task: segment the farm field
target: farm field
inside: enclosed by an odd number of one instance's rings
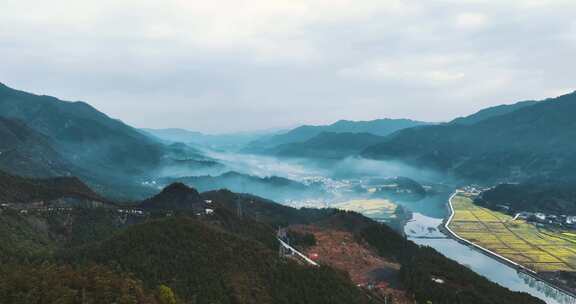
[[[503,256],[513,261],[537,272],[556,271],[576,271],[576,231],[557,231],[538,227],[523,220],[517,220],[513,221],[511,216],[474,205],[471,197],[463,192],[451,199],[455,214],[449,226],[458,236]]]
[[[383,220],[392,219],[396,217],[395,212],[398,206],[392,202],[388,200],[382,199],[366,199],[364,200],[352,200],[332,205],[332,207],[344,210],[353,211],[357,212],[374,219],[378,219]]]

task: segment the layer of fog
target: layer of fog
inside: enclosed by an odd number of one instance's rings
[[[314,166],[311,166],[311,162],[303,160],[296,160],[280,159],[273,157],[260,155],[205,151],[207,156],[215,159],[231,171],[234,171],[250,175],[261,177],[279,176],[297,181],[310,177],[317,176],[325,176],[325,172]]]
[[[397,177],[407,177],[423,185],[434,186],[430,196],[418,202],[410,201],[396,201],[411,210],[435,217],[441,217],[444,213],[443,206],[444,198],[433,197],[451,186],[445,186],[452,181],[447,175],[433,170],[418,168],[396,161],[383,161],[354,157],[338,160],[279,158],[268,156],[208,150],[202,150],[203,155],[219,165],[214,167],[172,166],[162,168],[162,177],[182,178],[187,177],[210,176],[217,177],[227,172],[232,171],[247,175],[261,178],[272,177],[280,177],[301,183],[317,191],[309,191],[314,196],[304,197],[302,191],[292,191],[290,187],[279,187],[275,185],[248,181],[232,182],[228,179],[224,182],[231,191],[249,192],[287,204],[295,206],[303,206],[326,207],[334,203],[352,199],[366,199],[372,197],[368,191],[363,192],[358,190],[364,188],[373,180]],[[158,187],[165,186],[165,184],[154,184]]]

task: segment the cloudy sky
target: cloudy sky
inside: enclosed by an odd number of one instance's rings
[[[70,100],[84,100],[112,116],[139,127],[178,127],[210,132],[230,132],[292,126],[301,123],[321,124],[341,119],[365,120],[385,117],[440,121],[467,114],[491,105],[556,96],[576,89],[576,1],[570,0],[175,0],[0,0],[0,81],[15,88]]]

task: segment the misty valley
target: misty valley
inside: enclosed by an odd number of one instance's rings
[[[493,107],[446,123],[431,123],[402,119],[381,119],[370,121],[339,121],[329,125],[303,126],[283,130],[217,135],[209,135],[181,129],[138,129],[110,117],[84,102],[69,102],[0,85],[0,303],[470,303],[576,303],[576,179],[573,172],[576,93],[546,100]]]

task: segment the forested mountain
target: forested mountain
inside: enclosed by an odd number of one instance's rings
[[[572,179],[576,168],[576,121],[574,117],[576,110],[576,92],[523,107],[515,111],[485,119],[473,124],[448,124],[422,127],[403,130],[387,138],[384,142],[368,148],[361,154],[365,157],[384,160],[400,160],[414,165],[441,170],[459,177],[477,181],[492,182],[506,180],[518,181],[536,177],[541,178],[563,178]]]
[[[383,141],[383,137],[366,133],[345,133],[323,132],[314,137],[303,142],[284,144],[275,147],[269,150],[268,154],[284,157],[301,157],[310,158],[333,159],[340,159],[348,156],[355,155],[369,147]]]
[[[304,142],[313,138],[325,132],[338,133],[367,133],[380,136],[385,136],[399,130],[427,124],[423,122],[415,121],[404,119],[379,119],[371,121],[352,121],[342,120],[330,125],[322,126],[302,126],[281,134],[276,135],[252,142],[245,150],[251,152],[255,152],[268,151],[272,148],[285,144]]]
[[[112,119],[83,102],[66,102],[50,96],[41,96],[15,90],[0,83],[0,115],[7,118],[20,120],[30,128],[50,138],[53,148],[64,157],[76,166],[90,171],[105,174],[108,170],[118,174],[140,174],[145,170],[158,164],[162,154],[161,146],[149,138],[118,120]]]

